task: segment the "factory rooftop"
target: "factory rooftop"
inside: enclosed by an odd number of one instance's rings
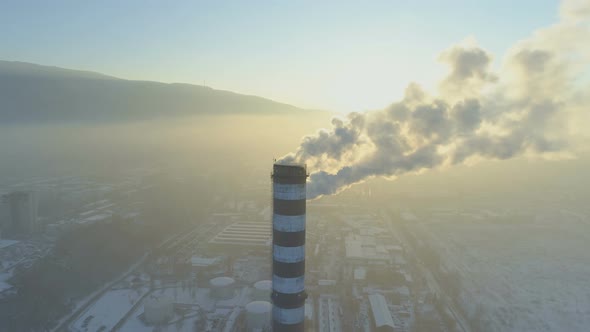
[[[270,246],[271,238],[271,228],[269,224],[264,222],[238,222],[228,226],[219,233],[209,242],[213,244],[234,245],[263,246]]]
[[[384,296],[380,294],[370,294],[369,297],[371,308],[375,325],[378,330],[391,331],[395,331],[395,326],[388,306]]]
[[[363,236],[355,234],[349,234],[345,239],[345,244],[346,256],[348,259],[352,259],[380,261],[390,261],[390,256],[386,248],[382,245],[378,245],[373,237],[369,236]]]

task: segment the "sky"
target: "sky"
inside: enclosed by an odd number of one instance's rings
[[[475,38],[480,46],[495,56],[496,63],[515,41],[528,37],[534,30],[556,21],[558,16],[558,0],[503,0],[471,1],[467,0],[375,1],[156,1],[149,0],[52,1],[2,0],[0,4],[0,59],[95,71],[127,79],[204,84],[214,88],[261,96],[307,108],[346,112],[383,108],[400,97],[411,80],[432,88],[446,70],[437,60],[437,55],[451,45],[469,38]]]

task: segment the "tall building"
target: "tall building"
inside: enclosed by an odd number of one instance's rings
[[[27,234],[37,229],[37,203],[34,193],[29,191],[15,191],[2,196],[2,202],[5,204],[7,212],[7,219],[2,226],[2,235],[5,237],[9,237],[17,235]]]
[[[275,163],[273,167],[272,179],[273,185],[273,235],[272,239],[273,245],[273,260],[272,293],[271,297],[273,305],[273,330],[286,332],[295,331],[304,331],[305,307],[305,300],[307,296],[304,285],[305,273],[305,236],[306,204],[306,185],[307,173],[305,165],[286,165]]]

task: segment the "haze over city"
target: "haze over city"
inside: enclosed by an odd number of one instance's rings
[[[153,1],[52,2],[6,1],[0,4],[0,221],[0,331],[585,331],[590,322],[590,259],[589,160],[590,49],[590,1],[419,1],[321,2],[165,2]]]

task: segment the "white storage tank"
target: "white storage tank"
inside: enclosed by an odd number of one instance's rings
[[[245,308],[246,310],[246,316],[247,326],[249,331],[265,331],[270,329],[271,324],[272,304],[267,301],[254,301],[247,304]]]
[[[231,299],[234,295],[234,291],[235,279],[228,277],[218,277],[210,280],[211,294],[213,298],[218,299]]]
[[[254,285],[254,292],[253,296],[255,300],[260,301],[269,301],[271,295],[272,285],[272,281],[270,280],[263,280],[256,282]]]
[[[172,298],[168,296],[150,296],[146,301],[144,305],[144,315],[145,321],[149,324],[157,324],[164,323],[171,319],[174,314],[174,303]]]

